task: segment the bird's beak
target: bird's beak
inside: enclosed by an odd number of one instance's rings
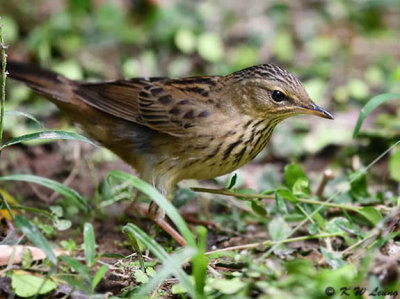
[[[315,103],[311,103],[311,105],[309,106],[305,106],[301,107],[301,112],[303,113],[310,114],[325,118],[330,119],[334,119],[334,116],[330,113],[317,105]]]

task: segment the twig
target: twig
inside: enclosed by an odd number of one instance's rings
[[[328,182],[334,178],[334,176],[332,170],[328,169],[326,169],[323,174],[323,177],[319,186],[316,192],[316,196],[321,199],[325,199],[323,195],[324,190]]]
[[[253,194],[244,194],[222,189],[197,188],[190,188],[196,192],[200,192],[224,195],[238,197],[253,199],[273,199],[274,197],[273,195]],[[298,202],[315,205],[322,205],[327,207],[343,209],[358,212],[359,206],[346,204],[339,204],[327,202],[318,201],[318,200],[307,199],[297,198]],[[386,206],[385,208],[381,207],[382,209],[387,211]]]
[[[242,245],[234,246],[216,250],[214,251],[207,252],[204,254],[209,255],[216,253],[228,251],[239,250],[254,248],[261,246],[270,247],[279,244],[290,243],[307,240],[313,239],[324,238],[343,236],[343,232],[338,232],[340,233],[321,234],[315,235],[311,235],[299,237],[291,238],[284,240],[275,241],[269,240],[263,242],[246,244]]]
[[[4,43],[2,27],[4,25],[0,24],[0,38],[1,58],[1,68],[2,66],[1,72],[2,76],[1,77],[1,98],[0,119],[0,146],[2,145],[3,129],[5,102],[5,97],[6,77],[6,63],[7,65],[5,49],[8,47]],[[0,154],[1,156],[1,152],[0,150]]]

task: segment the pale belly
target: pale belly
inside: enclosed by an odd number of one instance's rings
[[[169,177],[173,180],[172,184],[185,179],[208,179],[229,173],[237,169],[255,158],[260,151],[265,147],[269,140],[276,123],[270,123],[259,122],[256,126],[250,127],[246,130],[242,131],[241,130],[228,132],[225,137],[216,139],[207,136],[186,141],[181,144],[176,144],[176,149],[168,154],[156,165],[157,173],[162,173]]]

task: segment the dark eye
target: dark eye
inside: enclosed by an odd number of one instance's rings
[[[285,100],[285,94],[282,92],[278,90],[274,90],[272,93],[272,99],[276,102],[280,102],[284,100]]]

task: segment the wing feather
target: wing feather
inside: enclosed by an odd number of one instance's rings
[[[87,83],[77,85],[76,92],[77,96],[84,102],[102,111],[117,117],[146,126],[157,131],[176,136],[187,136],[195,133],[193,128],[202,124],[211,114],[210,108],[207,101],[215,86],[215,79],[212,77],[194,77],[183,79],[175,80],[160,78],[121,80],[103,83]]]

